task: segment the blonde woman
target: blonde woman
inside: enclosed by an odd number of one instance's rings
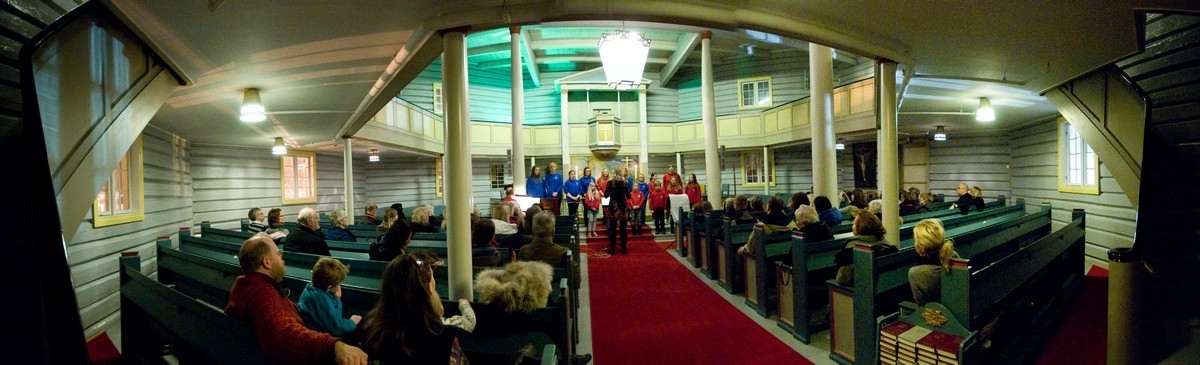
[[[412,226],[415,232],[421,232],[436,233],[440,231],[435,226],[431,224],[431,219],[434,215],[434,209],[432,205],[426,204],[414,209],[411,219]]]
[[[921,221],[913,228],[914,248],[918,256],[918,264],[911,268],[908,273],[909,282],[915,302],[920,305],[930,302],[940,301],[940,284],[941,274],[943,270],[948,272],[951,258],[958,258],[952,241],[946,239],[944,228],[939,219],[926,219]]]
[[[381,232],[387,232],[390,228],[399,218],[399,213],[396,209],[388,208],[384,213],[381,223],[377,226],[377,230]]]

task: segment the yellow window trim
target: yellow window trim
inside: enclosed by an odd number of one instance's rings
[[[316,203],[318,199],[316,191],[317,189],[316,183],[317,179],[316,174],[315,152],[297,151],[289,150],[285,155],[281,156],[280,161],[281,201],[283,205],[304,204],[309,204]],[[286,183],[284,171],[285,168],[282,156],[306,156],[311,158],[310,176],[312,185],[313,196],[310,198],[286,199]]]
[[[133,197],[135,202],[133,211],[126,213],[116,214],[105,216],[99,215],[98,199],[93,201],[93,227],[96,228],[140,221],[144,220],[145,205],[144,202],[144,186],[142,137],[140,135],[135,141],[129,152],[137,152],[130,155],[130,168],[133,176],[130,182],[132,190],[136,191]],[[110,177],[113,172],[109,172]]]
[[[735,86],[738,91],[738,110],[751,109],[763,109],[772,107],[774,103],[772,76],[764,76],[762,77],[757,77],[738,79]],[[767,89],[772,99],[772,103],[767,105],[743,105],[744,95],[743,96],[742,84],[749,82],[758,82],[760,81],[767,81]]]
[[[1063,165],[1065,164],[1067,152],[1065,148],[1064,124],[1069,124],[1065,118],[1060,118],[1056,131],[1057,135],[1057,159],[1058,157],[1056,178],[1059,192],[1068,193],[1096,195],[1100,195],[1100,183],[1098,155],[1094,155],[1093,161],[1096,167],[1096,185],[1092,186],[1080,185],[1069,185],[1065,183],[1067,170],[1068,166]]]

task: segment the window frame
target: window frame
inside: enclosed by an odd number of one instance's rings
[[[104,191],[99,192],[93,202],[92,217],[93,227],[96,228],[134,222],[143,221],[145,209],[144,168],[144,159],[141,136],[139,136],[131,147],[126,153],[122,159],[128,158],[129,167],[126,175],[129,180],[129,192],[131,209],[126,211],[107,214],[100,212],[100,203],[99,195],[104,193],[106,197],[111,196],[113,187],[112,182],[118,171],[114,170],[109,176],[109,180],[101,187]],[[111,199],[105,202],[111,207]]]
[[[741,153],[742,168],[739,174],[741,177],[741,183],[743,187],[764,187],[764,182],[759,181],[753,182],[749,182],[749,176],[746,172],[746,167],[749,161],[746,156],[757,156],[754,160],[756,162],[761,162],[762,153],[759,151],[745,151]],[[768,150],[767,161],[768,159],[768,172],[767,176],[769,186],[776,186],[777,183],[775,163],[773,150]],[[756,174],[756,177],[764,175],[762,174]]]
[[[738,109],[760,109],[769,108],[773,106],[772,76],[768,76],[758,77],[741,79],[737,79],[738,105]],[[754,103],[749,105],[745,103],[746,99],[744,85],[748,84],[753,85],[753,90],[757,101],[757,96],[762,93],[761,85],[765,83],[767,104],[762,104]]]
[[[1058,171],[1058,191],[1065,193],[1099,195],[1100,191],[1099,161],[1097,155],[1081,134],[1066,120],[1061,120],[1057,129]],[[1070,183],[1072,171],[1078,171],[1080,183]],[[1079,153],[1072,153],[1072,147],[1076,147]],[[1075,139],[1071,138],[1071,131],[1075,131]],[[1088,185],[1089,178],[1095,184]],[[1075,167],[1072,162],[1080,164]]]
[[[443,110],[444,106],[443,90],[441,82],[432,82],[432,105],[433,111],[436,115],[443,116],[444,114]]]
[[[491,189],[504,189],[505,185],[507,185],[507,181],[505,171],[505,164],[491,163],[489,169],[489,185]]]
[[[296,151],[290,150],[285,154],[280,157],[281,201],[283,205],[302,204],[309,204],[316,203],[318,199],[317,189],[316,164],[315,153],[304,151]],[[309,184],[312,196],[306,197],[288,198],[288,184],[286,160],[289,158],[296,158],[299,157],[306,157],[312,162],[307,168],[309,175]],[[293,176],[299,176],[294,173]]]

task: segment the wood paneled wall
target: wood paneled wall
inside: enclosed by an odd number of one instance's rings
[[[969,186],[979,186],[986,200],[993,200],[999,195],[1012,196],[1009,167],[1012,160],[1010,146],[1010,136],[1005,130],[967,135],[954,135],[951,131],[946,141],[931,141],[929,145],[929,190],[935,194],[945,194],[947,200],[957,199],[956,187],[960,183],[965,183]]]
[[[147,128],[143,134],[143,151],[145,220],[97,228],[92,228],[90,215],[76,230],[73,241],[66,243],[67,255],[85,334],[88,338],[119,323],[120,296],[117,260],[122,252],[137,251],[143,258],[143,271],[152,272],[156,270],[154,242],[158,236],[171,236],[181,227],[193,226],[193,176],[188,162],[189,146],[186,140],[154,128]]]
[[[738,79],[770,76],[773,106],[781,105],[808,96],[808,57],[796,52],[783,55],[777,54],[768,59],[746,57],[713,65],[715,106],[717,115],[737,114],[743,112],[760,111],[760,109],[739,110]],[[700,74],[697,69],[676,76],[682,81],[678,83],[679,94],[678,115],[680,120],[697,120],[701,118]]]
[[[1012,152],[1011,167],[1011,196],[1025,198],[1028,204],[1039,204],[1044,201],[1051,202],[1053,207],[1052,217],[1054,229],[1060,228],[1069,222],[1072,209],[1083,209],[1087,212],[1086,261],[1107,267],[1107,251],[1112,248],[1132,246],[1136,224],[1136,212],[1126,195],[1101,161],[1100,166],[1100,195],[1061,193],[1057,189],[1058,170],[1057,139],[1057,121],[1049,120],[1015,128],[1009,136]]]

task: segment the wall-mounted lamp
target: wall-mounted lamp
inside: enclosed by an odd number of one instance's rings
[[[283,155],[287,153],[287,148],[282,137],[276,137],[274,143],[272,150],[272,154],[277,155]]]
[[[938,126],[934,135],[933,139],[936,141],[945,141],[947,138],[944,127],[942,126]]]
[[[982,121],[986,122],[995,120],[995,112],[989,99],[985,97],[980,98],[979,105],[976,111],[975,115],[977,121]]]
[[[240,120],[244,122],[260,122],[266,119],[265,109],[261,101],[258,88],[249,88],[244,90],[244,98],[240,113]]]
[[[377,149],[371,149],[369,152],[368,162],[378,162],[380,161],[379,150]]]
[[[835,150],[844,150],[845,148],[845,144],[844,146],[843,140],[838,140],[834,147],[835,147]]]

